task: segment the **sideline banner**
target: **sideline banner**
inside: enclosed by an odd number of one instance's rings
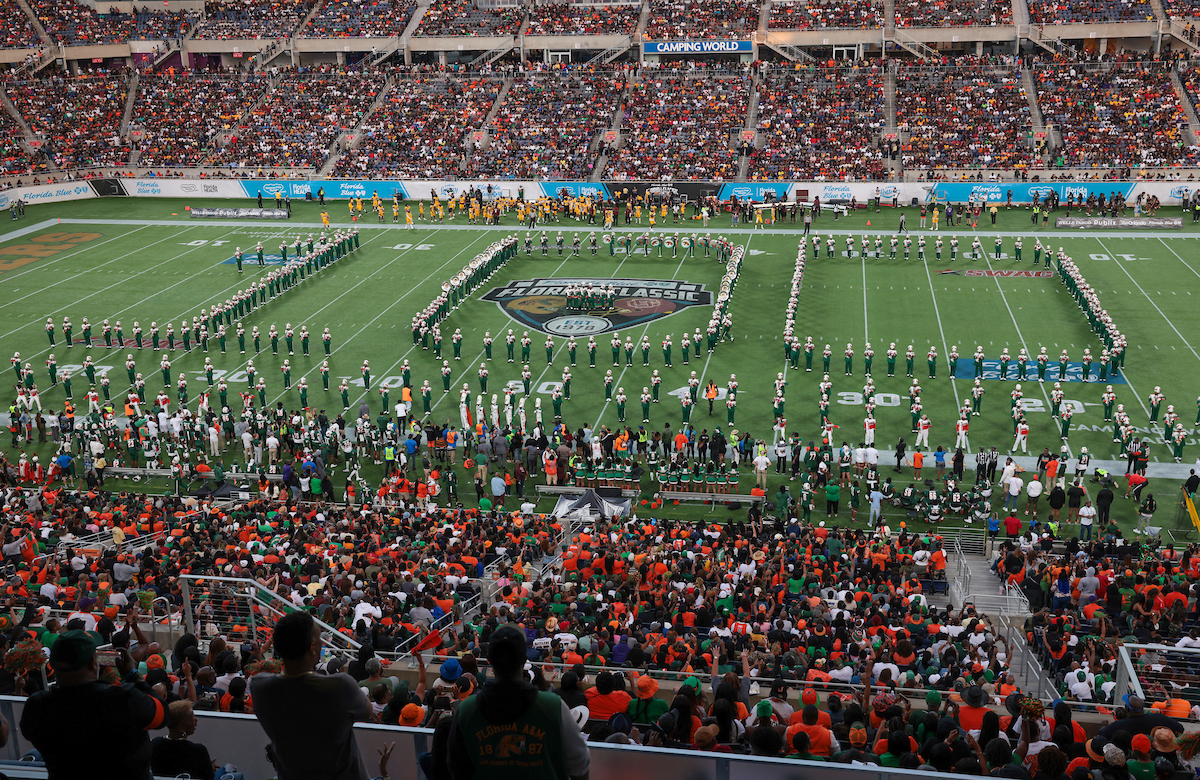
[[[245,198],[245,191],[238,180],[196,179],[162,179],[152,178],[124,180],[124,188],[128,195],[138,197],[194,198],[198,197],[221,198]]]
[[[1036,194],[1040,200],[1055,191],[1063,202],[1069,197],[1086,199],[1090,196],[1098,196],[1102,194],[1107,198],[1115,193],[1128,201],[1137,183],[1127,182],[1049,182],[1027,183],[1009,182],[987,183],[954,183],[938,182],[933,185],[927,200],[931,202],[935,199],[940,202],[964,203],[973,198],[977,201],[981,195],[990,203],[1005,203],[1011,190],[1013,203],[1030,203]]]
[[[1085,228],[1126,229],[1130,228],[1143,229],[1183,229],[1183,217],[1177,217],[1067,217],[1056,217],[1055,228]]]
[[[48,203],[93,198],[97,195],[87,181],[78,181],[59,184],[36,185],[19,187],[0,193],[0,209],[6,209],[17,200],[22,199],[28,204]]]
[[[29,204],[114,196],[256,200],[261,192],[265,207],[277,192],[298,201],[310,196],[316,201],[322,189],[327,202],[377,195],[388,201],[395,195],[407,200],[456,197],[472,188],[483,190],[485,198],[522,197],[527,201],[566,193],[571,196],[619,197],[625,192],[681,194],[690,200],[714,194],[724,203],[733,198],[762,202],[772,193],[775,199],[808,203],[819,197],[823,204],[848,203],[852,198],[864,204],[878,195],[886,207],[894,200],[902,207],[917,203],[963,203],[983,197],[990,204],[1004,204],[1011,190],[1013,203],[1023,205],[1056,191],[1060,199],[1118,195],[1131,205],[1139,194],[1158,197],[1164,207],[1177,207],[1200,191],[1200,185],[1166,181],[1118,182],[971,183],[967,182],[799,182],[629,181],[586,182],[478,179],[474,180],[268,179],[194,179],[144,178],[140,179],[97,179],[13,188],[0,193],[0,210],[20,196]],[[1146,227],[1175,227],[1150,223]]]
[[[196,218],[247,219],[288,219],[290,215],[287,209],[262,208],[206,208],[194,207],[189,210],[190,217]]]

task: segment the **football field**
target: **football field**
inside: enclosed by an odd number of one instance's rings
[[[335,416],[343,410],[338,384],[347,381],[352,411],[365,398],[373,416],[381,411],[383,385],[398,401],[403,361],[409,361],[413,388],[430,381],[432,417],[459,423],[459,387],[468,383],[474,408],[481,362],[489,372],[484,408],[509,385],[522,393],[520,338],[531,337],[529,417],[540,398],[545,421],[552,420],[551,395],[571,371],[571,396],[561,408],[567,426],[618,425],[618,409],[605,393],[606,372],[628,397],[625,425],[677,430],[689,376],[720,388],[712,415],[702,399],[690,418],[697,429],[739,430],[772,441],[774,379],[784,373],[787,430],[818,441],[822,348],[830,344],[830,420],[838,426],[832,445],[862,440],[866,347],[874,349],[877,440],[887,466],[897,439],[913,442],[904,354],[911,344],[924,411],[934,423],[929,444],[953,450],[957,410],[970,396],[976,347],[986,354],[982,415],[970,419],[970,447],[995,445],[1006,454],[1014,441],[1010,402],[1021,348],[1030,353],[1029,379],[1021,383],[1030,424],[1030,455],[1064,445],[1049,399],[1064,349],[1070,363],[1062,388],[1074,412],[1066,445],[1074,456],[1085,445],[1095,459],[1120,458],[1100,400],[1110,382],[1141,436],[1151,436],[1151,463],[1174,464],[1161,421],[1151,424],[1148,397],[1157,385],[1188,431],[1183,463],[1194,462],[1200,367],[1200,259],[1196,231],[1106,233],[1030,228],[1027,211],[1002,212],[995,227],[943,229],[943,258],[936,259],[933,232],[919,230],[916,210],[907,210],[912,242],[910,259],[888,257],[899,218],[895,210],[816,220],[821,246],[814,260],[810,235],[794,333],[818,344],[811,372],[789,368],[782,349],[786,310],[802,230],[790,223],[763,230],[732,229],[726,214],[704,230],[696,222],[658,227],[658,235],[724,235],[747,252],[731,302],[733,340],[682,358],[681,337],[705,331],[724,268],[712,255],[661,246],[629,253],[601,241],[593,255],[588,236],[601,230],[568,218],[547,225],[549,249],[525,252],[523,227],[484,228],[458,220],[405,226],[359,222],[361,249],[245,317],[246,355],[231,329],[226,350],[182,349],[181,324],[259,278],[252,248],[261,241],[269,260],[300,237],[319,234],[318,206],[298,203],[291,222],[231,222],[187,218],[186,204],[170,200],[108,200],[31,207],[25,219],[0,225],[0,348],[32,365],[45,409],[61,409],[65,392],[50,387],[46,362],[52,352],[60,369],[72,373],[74,401],[86,411],[85,355],[107,374],[117,405],[127,389],[126,356],[131,353],[152,397],[160,388],[167,322],[178,335],[169,356],[174,377],[187,376],[192,407],[207,385],[202,368],[207,356],[229,386],[232,408],[246,385],[250,360],[267,383],[267,403],[299,406],[298,381],[307,379],[309,405]],[[442,323],[443,355],[452,364],[452,391],[444,393],[440,359],[412,339],[411,319],[439,293],[442,284],[494,241],[514,232],[520,237],[520,252]],[[1032,264],[1034,239],[1071,255],[1129,342],[1126,365],[1118,380],[1098,381],[1101,344],[1056,272]],[[609,313],[581,318],[565,310],[556,286],[589,280],[630,291]],[[1173,515],[1178,481],[1174,467],[1152,482],[1166,514]],[[643,424],[640,396],[656,369],[662,378],[660,397]],[[272,354],[267,332],[295,329],[295,354]],[[330,391],[321,389],[321,331],[331,329]],[[738,384],[735,422],[729,423],[724,394],[732,373]],[[102,326],[121,322],[125,344],[105,348]],[[1046,383],[1038,383],[1033,358],[1045,347],[1050,357]],[[631,360],[611,354],[613,333],[635,345]],[[998,360],[1006,347],[1013,358],[1007,382],[999,379]],[[894,376],[887,376],[885,353],[893,342],[900,354]],[[505,337],[511,327],[518,341],[514,363],[508,363]],[[1118,502],[1113,512],[1122,522],[1132,519],[1130,502]],[[451,335],[462,330],[461,361],[452,359]],[[62,318],[71,317],[74,345],[65,348]],[[300,326],[311,333],[310,355],[301,355]],[[1081,369],[1085,347],[1095,359],[1087,382]],[[280,367],[290,359],[292,389],[285,392]],[[575,366],[568,359],[567,333],[577,334]],[[84,317],[92,325],[92,349],[81,343]],[[152,321],[160,327],[160,350],[149,348]],[[979,235],[984,256],[968,259],[973,236]],[[587,335],[596,337],[596,366],[589,366]],[[232,259],[238,246],[248,255],[241,275]],[[672,366],[666,367],[661,343],[672,337]],[[134,321],[143,329],[144,348],[133,347]],[[935,348],[938,374],[930,378],[926,357]],[[372,386],[365,388],[359,368],[370,361]],[[961,239],[957,258],[949,261],[950,236]],[[249,334],[255,325],[263,335],[257,355]],[[926,236],[926,261],[917,260],[918,236]],[[484,333],[493,337],[492,361],[485,361]],[[1016,237],[1023,239],[1023,263],[1013,258]],[[850,377],[844,369],[847,344],[854,351]],[[54,323],[55,346],[44,332],[47,317]],[[643,366],[642,337],[650,342],[648,366]],[[576,231],[583,243],[578,256],[570,248]],[[835,257],[827,257],[827,237],[835,237]],[[882,257],[875,257],[875,236],[883,237]],[[867,257],[860,252],[862,235],[870,236]],[[562,255],[554,243],[560,229],[565,237]],[[637,235],[647,229],[636,225],[618,232]]]

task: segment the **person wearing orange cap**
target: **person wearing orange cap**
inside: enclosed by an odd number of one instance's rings
[[[656,697],[660,686],[657,680],[646,674],[642,674],[638,679],[636,685],[636,698],[630,701],[625,710],[635,724],[640,723],[656,723],[661,716],[669,710],[668,702]]]

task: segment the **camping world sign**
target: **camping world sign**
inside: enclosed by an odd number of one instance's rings
[[[512,281],[483,295],[481,299],[494,302],[512,319],[524,326],[549,334],[562,337],[586,337],[642,325],[663,318],[692,306],[708,306],[712,304],[712,294],[699,284],[681,281],[663,280],[557,277]],[[578,311],[568,308],[568,296],[570,289],[581,287],[611,288],[615,294],[613,303],[608,306]]]

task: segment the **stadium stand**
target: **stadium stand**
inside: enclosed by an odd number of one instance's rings
[[[24,134],[21,127],[8,111],[0,109],[0,138],[3,142],[0,146],[0,172],[8,174],[42,173],[46,167],[46,158],[40,151],[32,155],[27,152],[20,142]]]
[[[400,0],[393,2],[387,0],[327,0],[307,23],[303,31],[305,37],[330,38],[388,37],[401,34],[409,23],[415,8],[415,2]]]
[[[479,8],[474,0],[439,0],[427,9],[414,35],[418,37],[462,36],[472,37],[513,35],[519,30],[525,14],[519,6],[495,8]]]
[[[931,3],[922,3],[915,0],[899,0],[896,4],[896,15],[895,22],[898,27],[947,27],[1012,25],[1012,4],[1003,0],[988,0],[982,3],[965,0],[935,0]]]
[[[73,0],[38,0],[31,5],[39,21],[53,41],[67,45],[91,45],[120,42],[128,39],[134,35],[136,24],[132,17],[126,14],[102,14]]]
[[[1059,167],[1172,166],[1197,162],[1197,148],[1183,144],[1187,121],[1164,64],[1082,65],[1040,65],[1034,71],[1038,92],[1038,103],[1047,122],[1055,125],[1061,133],[1064,147],[1056,152],[1054,164]]]
[[[1149,0],[1030,0],[1029,5],[1030,18],[1034,23],[1047,24],[1154,21],[1156,17]]]
[[[882,179],[887,175],[878,142],[884,123],[885,100],[882,74],[874,70],[855,68],[823,68],[818,70],[790,72],[784,69],[766,71],[759,87],[758,130],[762,137],[762,146],[753,155],[748,175],[751,180],[811,179],[833,181]]]
[[[883,4],[875,0],[850,0],[846,2],[835,2],[831,0],[791,0],[787,2],[772,2],[768,24],[768,29],[799,30],[822,29],[869,29],[883,26]]]
[[[254,0],[223,2],[219,0],[205,0],[205,17],[196,34],[197,38],[218,40],[241,39],[275,39],[289,37],[294,33],[317,0]]]
[[[632,35],[637,27],[641,11],[641,4],[597,5],[585,5],[555,3],[532,6],[528,12],[529,23],[525,35]]]
[[[586,179],[592,172],[596,156],[590,147],[598,132],[609,127],[624,83],[624,78],[604,74],[586,75],[564,72],[561,76],[552,74],[526,77],[515,82],[508,92],[494,122],[488,149],[473,155],[468,170],[471,175],[513,179],[542,178],[569,180]]]
[[[124,77],[99,74],[66,79],[59,77],[47,79],[10,82],[5,85],[5,93],[28,123],[31,131],[45,138],[47,154],[60,169],[127,166],[130,152],[129,146],[119,135],[127,94],[127,83]]]
[[[749,0],[662,0],[652,0],[649,13],[649,21],[643,37],[647,40],[689,40],[736,37],[746,37],[757,28],[759,16],[758,4]]]
[[[134,40],[178,40],[186,36],[197,23],[200,18],[196,15],[185,11],[175,12],[150,12],[148,6],[134,13],[134,20],[135,28],[130,37]]]
[[[375,74],[317,72],[300,74],[288,73],[272,86],[261,102],[237,122],[235,134],[228,144],[213,152],[212,164],[246,167],[276,166],[319,169],[325,160],[330,146],[340,133],[355,126],[378,95],[380,80]]]
[[[0,4],[0,48],[7,49],[36,47],[41,45],[41,41],[28,17],[20,6],[13,0],[8,0]]]
[[[749,80],[741,75],[699,71],[684,75],[666,71],[647,71],[633,84],[624,105],[622,128],[625,143],[610,160],[607,175],[618,180],[699,179],[732,179],[737,173],[737,155],[731,148],[731,134],[744,125],[749,93]]]
[[[208,150],[218,132],[232,129],[242,113],[260,98],[268,85],[265,80],[242,80],[234,76],[214,74],[195,74],[184,78],[176,78],[165,75],[143,75],[140,80],[138,93],[131,119],[131,127],[139,127],[145,135],[137,145],[139,164],[147,166],[196,166],[205,162]]]
[[[395,176],[409,178],[437,178],[457,176],[465,155],[464,142],[465,133],[480,129],[499,92],[501,83],[498,79],[433,77],[400,80],[378,110],[370,116],[361,129],[361,140],[358,146],[344,155],[335,166],[335,175]]]
[[[1032,125],[1029,109],[1019,72],[1011,68],[980,66],[959,66],[951,68],[908,68],[898,73],[896,99],[898,129],[910,136],[901,149],[905,168],[1006,168],[1033,163],[1033,154],[1027,137]]]

